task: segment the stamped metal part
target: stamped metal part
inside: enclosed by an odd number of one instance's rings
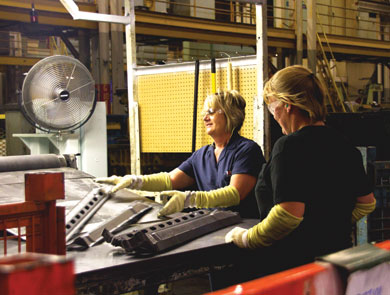
[[[96,244],[103,240],[103,235],[102,237],[103,230],[107,230],[113,234],[117,233],[124,229],[131,224],[136,223],[144,214],[148,212],[152,209],[152,205],[148,205],[138,202],[136,202],[127,208],[119,214],[113,218],[103,223],[93,230],[82,235],[76,238],[73,243],[81,247],[86,248],[91,247]]]
[[[184,243],[206,234],[217,230],[240,222],[241,219],[238,213],[230,211],[214,210],[215,211],[205,210],[198,210],[173,219],[156,224],[144,229],[131,232],[127,234],[115,236],[109,235],[107,232],[103,233],[105,240],[116,246],[120,246],[129,252],[142,253],[157,253]]]
[[[66,216],[66,227],[65,225],[66,233],[66,242],[72,239],[75,234],[79,232],[88,221],[99,209],[103,205],[105,201],[109,199],[111,195],[101,188],[95,188],[86,195]]]

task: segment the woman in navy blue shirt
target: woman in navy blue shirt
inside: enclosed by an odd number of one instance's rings
[[[148,175],[127,175],[123,177],[113,176],[96,181],[114,184],[113,192],[123,188],[140,189],[150,191],[161,191],[160,195],[169,200],[159,212],[159,216],[163,216],[178,212],[187,207],[204,208],[215,208],[219,207],[232,209],[240,212],[242,217],[255,218],[259,216],[257,205],[254,195],[254,189],[259,171],[265,160],[260,146],[253,141],[239,135],[239,131],[244,123],[246,102],[238,92],[233,90],[208,96],[205,101],[203,111],[203,119],[207,134],[212,137],[214,143],[203,147],[193,153],[190,158],[183,162],[180,166],[169,173],[165,172]],[[194,185],[198,186],[196,191],[180,191]]]

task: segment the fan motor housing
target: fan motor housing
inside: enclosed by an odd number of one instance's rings
[[[70,94],[68,90],[62,90],[59,95],[59,98],[64,101],[68,100],[70,98]]]

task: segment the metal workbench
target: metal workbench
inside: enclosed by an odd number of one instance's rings
[[[152,290],[161,283],[183,279],[197,275],[216,271],[228,267],[239,259],[242,250],[231,244],[225,244],[224,239],[225,234],[232,228],[238,225],[247,228],[255,224],[257,220],[246,220],[239,224],[228,227],[206,235],[176,248],[156,255],[142,256],[132,256],[123,249],[104,242],[84,251],[68,251],[66,255],[74,260],[76,277],[76,288],[78,294],[119,294],[139,289]],[[101,186],[93,181],[92,176],[76,169],[67,167],[55,168],[21,171],[0,172],[0,204],[6,204],[24,201],[24,174],[36,172],[64,172],[65,178],[65,200],[58,200],[56,204],[65,206],[67,212],[94,188]],[[92,228],[104,221],[111,218],[129,206],[130,202],[135,201],[148,202],[154,207],[148,214],[141,218],[134,228],[149,226],[154,222],[158,222],[157,213],[161,206],[127,190],[122,190],[104,204],[88,223],[85,229]]]
[[[84,252],[70,253],[67,254],[74,258],[76,269],[76,287],[79,294],[119,294],[139,289],[153,289],[157,286],[162,283],[189,278],[196,275],[218,271],[235,263],[240,259],[243,250],[232,244],[226,244],[224,241],[224,236],[233,226],[206,235],[169,251],[151,256],[138,257],[127,254],[123,249],[114,247],[106,243],[91,248]],[[247,220],[239,225],[245,227],[249,227],[255,224],[256,220]]]

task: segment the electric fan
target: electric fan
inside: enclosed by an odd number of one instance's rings
[[[51,133],[71,132],[86,123],[93,113],[96,105],[95,86],[94,81],[89,71],[81,62],[74,58],[67,56],[57,55],[42,59],[31,68],[24,80],[22,90],[22,95],[19,104],[22,112],[28,121],[37,128],[43,131]]]

